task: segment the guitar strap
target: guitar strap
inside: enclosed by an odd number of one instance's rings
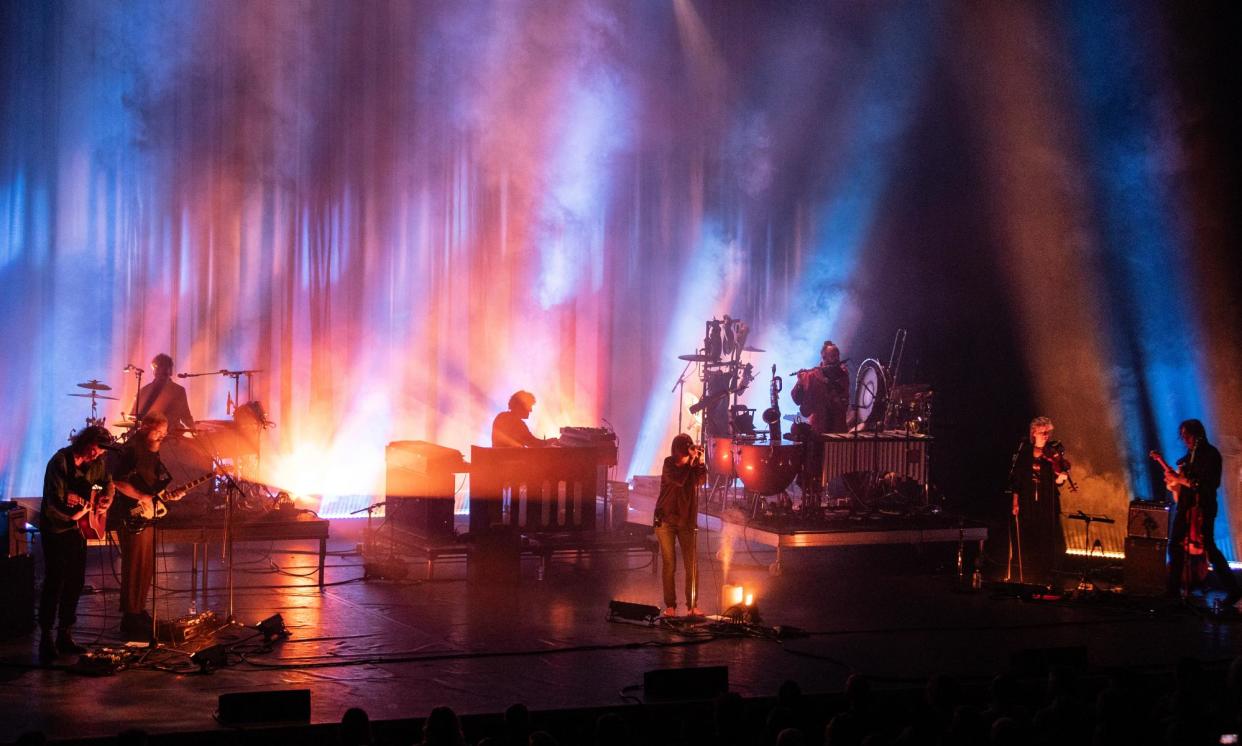
[[[140,422],[144,418],[165,387],[169,379],[161,379],[152,383],[150,392],[146,400],[139,408],[135,418]]]

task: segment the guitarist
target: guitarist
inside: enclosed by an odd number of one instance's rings
[[[113,498],[113,483],[102,455],[112,444],[112,435],[103,426],[90,426],[77,433],[68,447],[58,450],[47,464],[40,514],[40,538],[44,553],[45,575],[40,597],[39,620],[41,631],[39,659],[48,664],[58,655],[75,655],[86,651],[72,640],[71,629],[75,623],[78,600],[84,585],[87,541],[77,522],[90,512],[107,510]],[[54,643],[51,633],[54,621],[58,630]],[[92,493],[99,495],[92,504]]]
[[[1222,459],[1219,451],[1208,441],[1204,425],[1199,419],[1189,419],[1179,425],[1179,437],[1188,449],[1187,454],[1177,462],[1181,467],[1179,472],[1167,471],[1165,480],[1170,489],[1178,492],[1179,497],[1168,546],[1170,560],[1168,586],[1170,595],[1180,595],[1185,560],[1185,540],[1191,529],[1188,518],[1191,508],[1197,506],[1202,519],[1201,533],[1204,550],[1226,594],[1223,604],[1227,607],[1235,605],[1242,597],[1242,591],[1225,557],[1214,541],[1214,525],[1218,510],[1217,492],[1222,477]]]
[[[168,433],[169,423],[165,415],[153,412],[146,415],[134,435],[114,456],[112,465],[116,488],[121,496],[114,503],[111,523],[117,530],[121,552],[121,578],[120,601],[122,615],[121,630],[127,640],[147,640],[152,632],[152,618],[145,609],[146,598],[151,586],[154,564],[154,531],[129,531],[121,521],[137,504],[154,509],[156,495],[168,485],[170,477],[160,458],[160,447]]]

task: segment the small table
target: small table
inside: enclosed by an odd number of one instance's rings
[[[324,572],[330,521],[324,519],[305,520],[264,520],[239,523],[233,527],[233,542],[318,540],[318,587],[323,590],[325,583]],[[193,547],[191,574],[192,579],[191,594],[197,593],[199,547],[202,547],[203,564],[201,570],[202,587],[206,590],[209,586],[208,577],[207,546],[212,542],[222,542],[224,538],[224,527],[220,525],[197,527],[161,525],[157,527],[159,539],[173,543],[190,543]]]

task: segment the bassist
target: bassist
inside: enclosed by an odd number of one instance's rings
[[[1203,548],[1225,592],[1224,606],[1231,607],[1242,598],[1242,593],[1225,557],[1214,541],[1214,525],[1218,510],[1217,492],[1222,477],[1222,459],[1219,451],[1208,441],[1204,425],[1198,419],[1188,419],[1179,425],[1179,437],[1189,450],[1179,462],[1180,472],[1166,470],[1165,484],[1179,496],[1168,546],[1170,562],[1168,580],[1169,595],[1180,595],[1186,556],[1185,541],[1192,528],[1189,518],[1195,507],[1202,521],[1200,533]]]
[[[39,620],[41,631],[39,659],[47,664],[59,655],[81,654],[85,650],[72,640],[71,629],[75,625],[78,600],[84,585],[87,539],[78,523],[92,512],[106,511],[113,498],[113,484],[102,455],[112,442],[111,434],[102,426],[89,426],[76,434],[68,447],[58,450],[48,462],[40,511],[40,539],[44,553],[45,575],[40,597]],[[54,642],[51,633],[55,621],[58,632]]]
[[[122,615],[121,630],[127,640],[147,640],[152,632],[152,619],[145,608],[147,595],[150,590],[154,567],[154,531],[134,531],[125,526],[123,520],[136,505],[153,512],[158,493],[168,485],[170,477],[160,458],[160,447],[168,432],[168,419],[161,413],[149,413],[143,419],[139,428],[122,449],[116,453],[112,464],[117,490],[121,493],[110,516],[118,534],[122,559],[120,602]]]

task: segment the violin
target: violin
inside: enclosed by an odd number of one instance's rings
[[[1048,463],[1056,474],[1066,476],[1071,491],[1077,491],[1077,486],[1069,473],[1072,466],[1066,457],[1064,444],[1057,440],[1048,440],[1043,447],[1041,458]]]

